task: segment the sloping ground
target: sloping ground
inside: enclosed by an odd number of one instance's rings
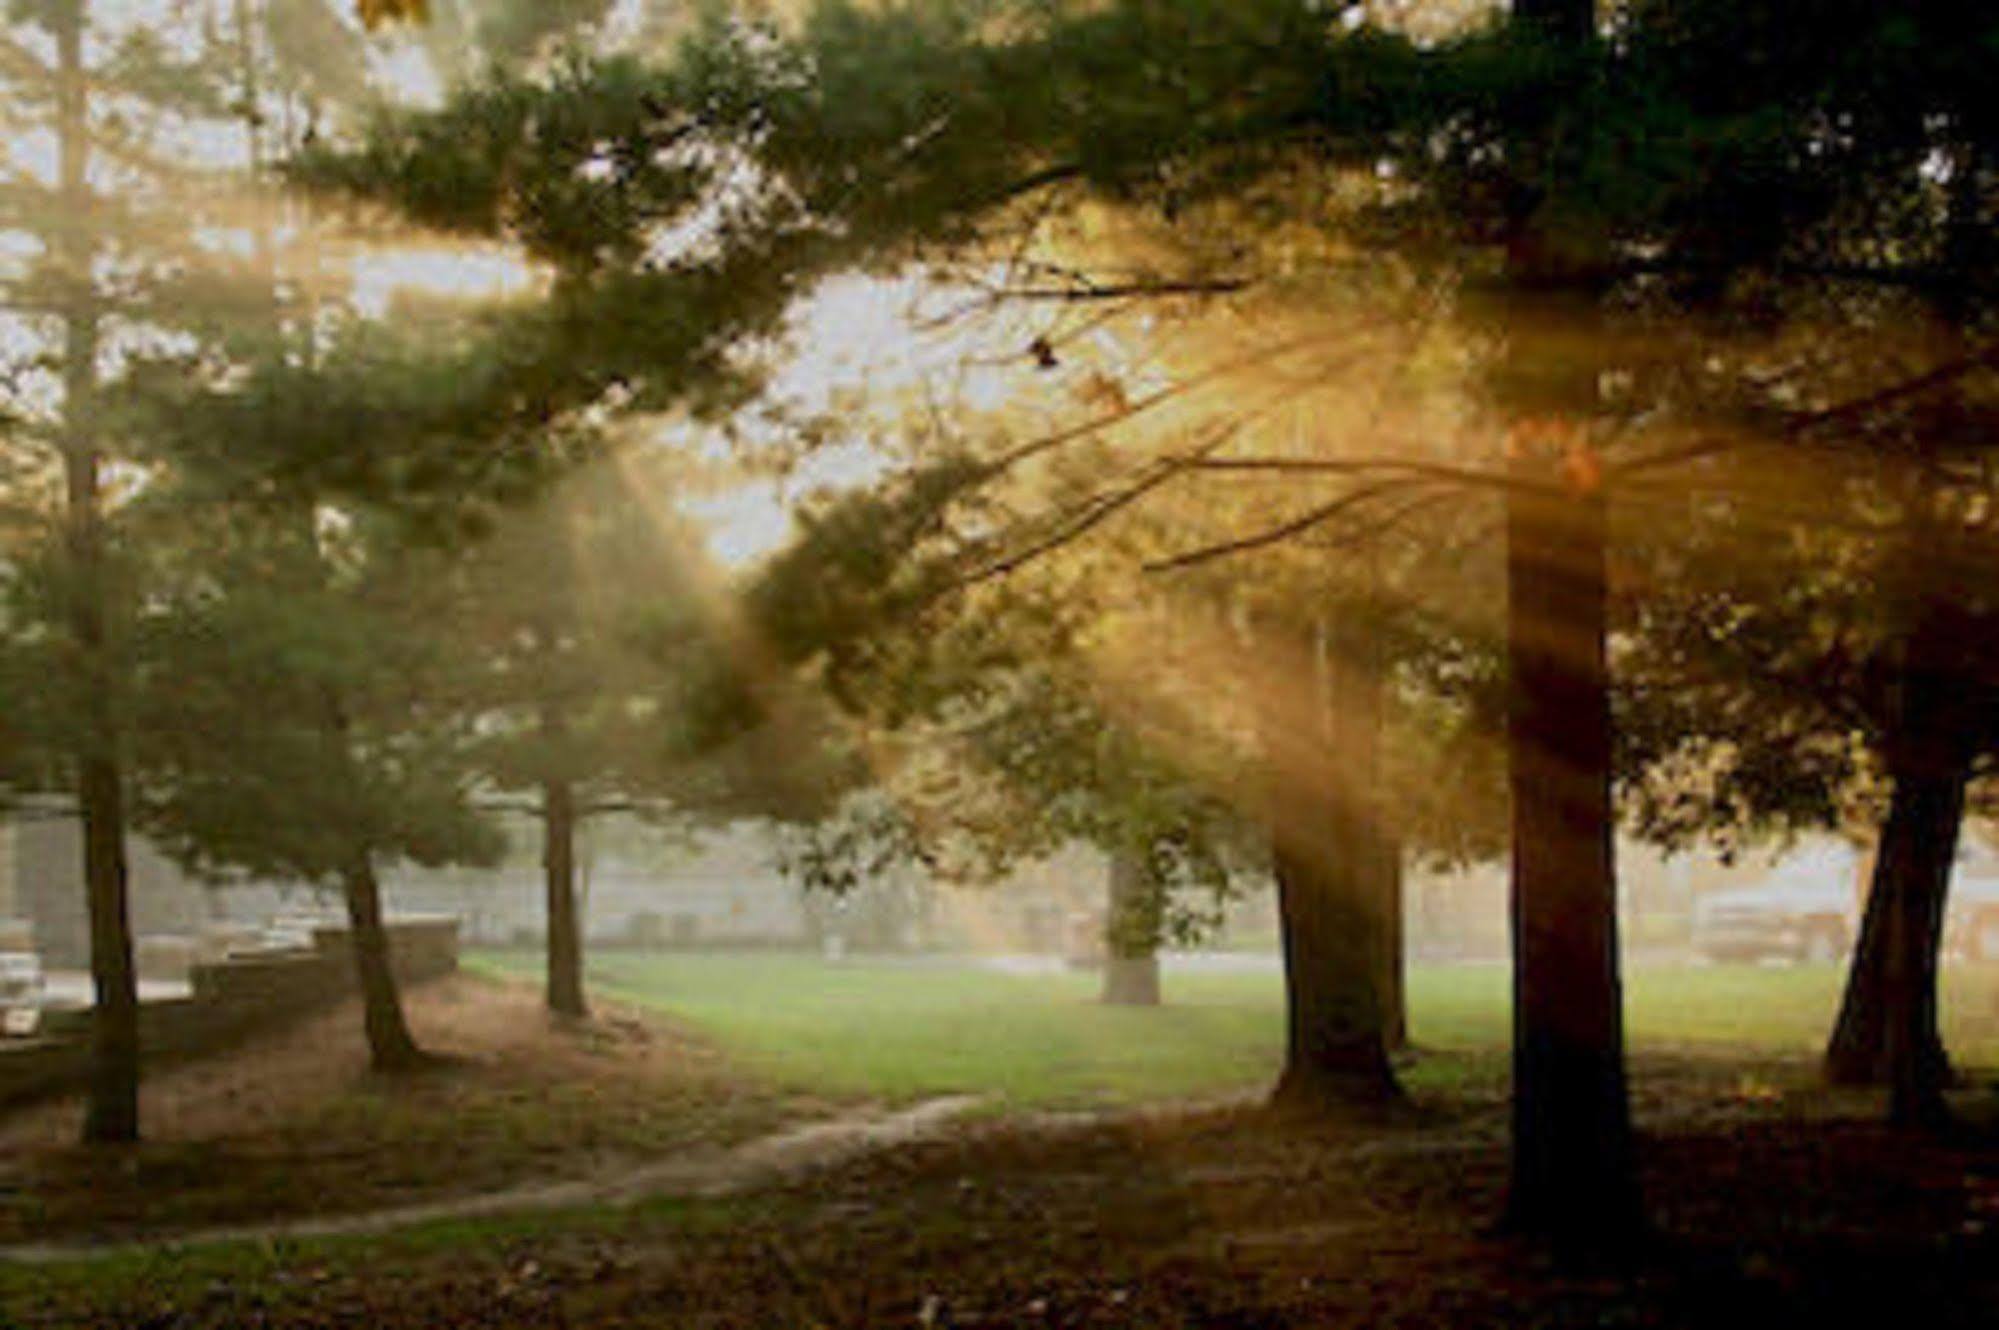
[[[370,1210],[535,1181],[614,1171],[628,1162],[730,1146],[802,1117],[824,1116],[829,1106],[748,1077],[710,1046],[660,1020],[609,1007],[589,1026],[571,1029],[549,1022],[533,989],[462,976],[423,986],[409,994],[409,1016],[422,1044],[446,1057],[439,1066],[411,1077],[383,1078],[370,1074],[355,1003],[219,1057],[167,1068],[147,1080],[141,1106],[148,1142],[133,1149],[85,1150],[73,1144],[81,1109],[77,1100],[59,1101],[0,1119],[0,1244],[74,1237],[118,1237],[291,1215]]]
[[[616,1209],[654,1200],[721,1197],[835,1166],[868,1153],[906,1146],[941,1132],[980,1101],[972,1097],[950,1097],[891,1112],[867,1108],[781,1130],[733,1148],[703,1147],[570,1178],[522,1183],[493,1190],[455,1194],[380,1209],[291,1216],[226,1225],[167,1230],[143,1239],[50,1241],[0,1246],[0,1267],[150,1256],[241,1243],[294,1243],[330,1238],[392,1234],[451,1222],[499,1217],[518,1219],[550,1211],[575,1211],[590,1207]]]
[[[1720,1067],[1659,1062],[1642,1068],[1648,1192],[1661,1235],[1629,1269],[1565,1276],[1484,1231],[1504,1185],[1503,1116],[1483,1093],[1463,1108],[1390,1123],[1291,1125],[1250,1110],[1160,1113],[1095,1122],[991,1124],[895,1149],[746,1198],[336,1244],[220,1251],[67,1270],[15,1271],[0,1317],[26,1327],[146,1325],[166,1330],[225,1325],[419,1327],[1113,1326],[1258,1328],[1324,1326],[1989,1326],[1999,1320],[1999,1150],[1990,1136],[1899,1139],[1855,1115],[1856,1101],[1792,1093]],[[1965,1107],[1990,1113],[1983,1091]]]

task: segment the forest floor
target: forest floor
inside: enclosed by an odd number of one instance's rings
[[[1505,1179],[1505,1065],[1492,1048],[1427,1050],[1413,1065],[1414,1107],[1384,1116],[1299,1123],[1237,1102],[1140,1106],[1135,1084],[1079,1100],[1080,1083],[933,1102],[893,1075],[814,1094],[722,1030],[604,1002],[588,1027],[550,1026],[532,989],[464,976],[413,995],[418,1032],[454,1058],[414,1082],[366,1076],[354,1012],[340,1012],[228,1058],[163,1070],[147,1091],[155,1143],[102,1160],[67,1145],[75,1105],[58,1105],[0,1122],[0,1243],[139,1237],[249,1222],[255,1240],[180,1246],[119,1246],[76,1260],[0,1261],[0,1326],[203,1328],[217,1326],[517,1327],[1614,1325],[1999,1324],[1999,1098],[1981,1066],[1957,1098],[1970,1127],[1946,1137],[1903,1138],[1878,1127],[1875,1097],[1819,1089],[1809,1058],[1757,1047],[1639,1048],[1632,1063],[1653,1237],[1627,1265],[1576,1275],[1491,1234]],[[846,1047],[894,1042],[894,1021],[858,1028]],[[1445,1030],[1433,993],[1417,1005],[1417,1030]],[[823,1011],[783,1037],[825,1044]],[[933,1083],[981,1092],[956,1070]],[[1141,1015],[1170,1030],[1174,1008]],[[286,1229],[302,1213],[320,1228]]]
[[[65,1265],[0,1267],[0,1325],[31,1327],[369,1326],[373,1330],[449,1327],[1090,1326],[1147,1327],[1888,1325],[1988,1327],[1999,1317],[1999,1138],[1986,1129],[1920,1139],[1894,1136],[1866,1119],[1872,1104],[1808,1088],[1801,1074],[1748,1082],[1740,1065],[1646,1059],[1635,1070],[1652,1238],[1627,1264],[1566,1273],[1488,1230],[1504,1186],[1503,1103],[1478,1094],[1387,1118],[1299,1123],[1250,1109],[1161,1110],[976,1122],[727,1197],[693,1197],[438,1224],[382,1235],[131,1252]],[[1991,1091],[1978,1089],[1960,1107],[1990,1116]]]
[[[546,1017],[534,988],[465,974],[416,988],[407,995],[408,1015],[420,1042],[442,1054],[436,1065],[409,1076],[386,1078],[369,1073],[358,1005],[350,1003],[220,1055],[163,1066],[146,1077],[142,1095],[144,1145],[99,1151],[76,1145],[81,1103],[73,1096],[0,1117],[0,1246],[87,1238],[126,1239],[203,1227],[374,1211],[562,1179],[617,1173],[639,1162],[712,1155],[792,1124],[856,1110],[856,1098],[815,1095],[746,1074],[711,1043],[652,1015],[605,1003],[589,1024],[567,1029]]]

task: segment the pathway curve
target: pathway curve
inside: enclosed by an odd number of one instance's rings
[[[731,1148],[568,1180],[525,1184],[498,1190],[357,1213],[185,1230],[134,1241],[0,1245],[0,1263],[43,1264],[245,1241],[269,1242],[384,1233],[429,1223],[598,1205],[628,1205],[655,1198],[724,1196],[847,1162],[862,1155],[932,1137],[982,1101],[980,1096],[962,1095],[931,1099],[894,1113],[861,1112],[798,1126]]]

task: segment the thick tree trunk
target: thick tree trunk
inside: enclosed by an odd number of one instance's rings
[[[575,846],[576,822],[573,786],[566,780],[545,781],[542,792],[547,926],[546,1006],[554,1015],[579,1019],[589,1015],[583,985],[583,948],[578,896]]]
[[[1320,851],[1295,849],[1281,838],[1272,848],[1284,959],[1287,1014],[1285,1061],[1271,1099],[1276,1107],[1312,1112],[1397,1099],[1400,1094],[1388,1056],[1385,1015],[1379,983],[1379,932],[1369,906],[1365,868],[1353,860],[1328,862]]]
[[[78,652],[85,703],[85,728],[78,745],[77,773],[94,1006],[89,1091],[81,1136],[88,1143],[120,1143],[138,1140],[140,1058],[137,997],[125,846],[124,780],[120,765],[106,619],[99,451],[94,439],[100,323],[92,270],[95,250],[89,177],[88,74],[83,61],[83,0],[65,0],[50,11],[57,53],[56,84],[59,188],[71,224],[55,242],[65,288],[63,363],[64,403],[63,457],[70,584],[69,627]]]
[[[1159,888],[1149,872],[1143,848],[1121,848],[1110,857],[1108,906],[1105,929],[1105,965],[1101,1001],[1106,1005],[1157,1006],[1161,1002],[1158,954]]]
[[[1514,988],[1512,1173],[1507,1227],[1573,1253],[1626,1246],[1642,1225],[1625,1074],[1613,851],[1612,738],[1607,662],[1606,507],[1584,437],[1537,440],[1526,436],[1533,420],[1587,422],[1598,395],[1599,365],[1579,352],[1599,305],[1588,253],[1543,227],[1532,190],[1520,191],[1509,236],[1504,334],[1511,343],[1500,386],[1520,430],[1505,499]],[[1594,0],[1511,0],[1512,20],[1554,45],[1580,52],[1596,33]],[[1532,455],[1543,444],[1570,450],[1566,458]]]
[[[1875,859],[1859,937],[1850,964],[1836,1023],[1825,1053],[1825,1073],[1831,1084],[1847,1086],[1886,1085],[1890,1080],[1889,1033],[1895,1004],[1890,987],[1891,953],[1898,942],[1913,941],[1924,933],[1919,917],[1930,909],[1925,890],[1909,888],[1927,879],[1919,863],[1929,852],[1903,829],[1913,829],[1927,818],[1923,805],[1934,805],[1942,791],[1918,789],[1925,782],[1895,781],[1889,815]],[[1939,1035],[1932,1029],[1924,1056],[1933,1063],[1941,1080],[1950,1079],[1948,1058]],[[1892,965],[1906,974],[1910,964],[1905,956]]]
[[[1574,494],[1549,485],[1547,470],[1522,463],[1506,499],[1513,873],[1511,902],[1514,958],[1513,1176],[1508,1205],[1509,1227],[1574,1248],[1615,1244],[1635,1231],[1640,1216],[1625,1077],[1612,841],[1611,732],[1606,654],[1605,507],[1601,494]]]
[[[1947,892],[1976,748],[1974,718],[1966,687],[1951,663],[1959,632],[1946,608],[1937,605],[1916,628],[1909,643],[1894,728],[1885,745],[1892,790],[1889,813],[1882,832],[1862,930],[1826,1059],[1828,1078],[1842,1084],[1889,1084],[1891,1119],[1910,1125],[1941,1121],[1950,1069],[1938,1027],[1937,970]]]
[[[393,968],[381,901],[380,888],[371,857],[364,852],[355,856],[342,877],[349,924],[352,953],[364,1005],[364,1025],[373,1069],[383,1072],[405,1072],[423,1065],[428,1060],[416,1044],[405,1017]]]
[[[1285,971],[1287,1017],[1285,1061],[1271,1100],[1276,1107],[1308,1112],[1392,1101],[1400,1095],[1387,1054],[1394,1019],[1389,950],[1396,944],[1390,922],[1400,878],[1387,872],[1391,842],[1371,793],[1378,774],[1383,685],[1372,641],[1350,632],[1328,646],[1317,669],[1303,651],[1277,651],[1279,683],[1265,692],[1262,720],[1272,852]]]

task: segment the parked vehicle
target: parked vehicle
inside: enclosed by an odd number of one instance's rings
[[[1825,849],[1787,859],[1763,885],[1713,893],[1696,904],[1693,941],[1700,956],[1713,961],[1740,962],[1776,959],[1825,963],[1845,956],[1858,936],[1859,910],[1866,891],[1855,875],[1859,864],[1850,849]],[[1974,841],[1959,850],[1947,899],[1943,946],[1947,957],[1972,963],[1999,962],[1999,854]]]
[[[31,953],[0,953],[0,1035],[31,1035],[39,1026],[43,997],[44,981],[39,959]]]
[[[1692,942],[1701,957],[1718,962],[1750,962],[1771,959],[1824,964],[1838,961],[1850,951],[1858,931],[1857,855],[1843,843],[1830,843],[1799,852],[1785,859],[1763,884],[1711,893],[1696,902]]]
[[[1944,945],[1946,953],[1955,958],[1971,962],[1999,962],[1999,858],[1980,847],[1959,856],[1947,900]]]

